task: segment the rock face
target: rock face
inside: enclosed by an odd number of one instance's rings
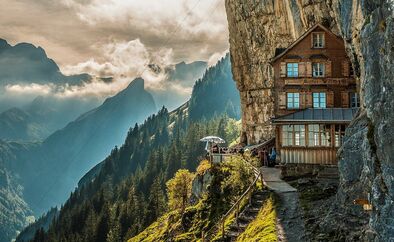
[[[273,135],[273,129],[268,122],[273,113],[273,99],[271,90],[273,85],[273,72],[268,60],[273,57],[276,49],[286,47],[310,27],[317,23],[321,23],[343,37],[347,51],[359,82],[362,107],[358,116],[351,124],[346,134],[346,141],[339,153],[340,186],[337,196],[337,204],[333,209],[333,214],[341,212],[365,219],[362,211],[354,212],[352,204],[354,199],[368,199],[374,207],[366,226],[360,223],[360,236],[365,240],[386,241],[394,236],[394,113],[392,109],[394,102],[393,89],[394,63],[394,36],[393,3],[388,0],[355,1],[351,0],[242,0],[226,0],[226,7],[229,25],[230,39],[230,49],[234,77],[241,95],[243,118],[243,142],[256,143]]]
[[[213,176],[210,171],[206,171],[203,175],[198,174],[194,179],[192,182],[192,188],[191,203],[196,203],[202,196],[202,195],[208,191],[208,188],[211,183]]]

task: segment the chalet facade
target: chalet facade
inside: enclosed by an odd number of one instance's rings
[[[346,54],[343,40],[326,28],[318,24],[311,28],[286,49],[277,49],[276,55],[271,61],[274,71],[275,116],[272,121],[276,128],[276,145],[277,159],[282,164],[312,164],[337,165],[336,152],[341,145],[346,127],[354,117],[359,107],[359,99],[356,82],[349,60]]]

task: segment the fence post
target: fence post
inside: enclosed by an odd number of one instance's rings
[[[260,169],[259,174],[262,186],[263,187],[264,187],[264,183],[262,171]]]
[[[222,237],[224,240],[225,232],[225,220],[223,217],[222,224]]]

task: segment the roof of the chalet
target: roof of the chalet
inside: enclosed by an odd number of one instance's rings
[[[313,108],[309,108],[300,111],[273,119],[273,123],[349,123],[354,117],[357,113],[359,109],[357,108],[318,108],[320,109]]]
[[[339,39],[341,39],[341,37],[335,34],[331,31],[322,25],[320,24],[316,24],[309,29],[296,40],[286,48],[278,48],[275,50],[275,54],[274,58],[271,59],[271,63],[273,63],[277,60],[282,57],[295,46],[317,28],[321,28],[322,29],[326,32],[334,36]]]

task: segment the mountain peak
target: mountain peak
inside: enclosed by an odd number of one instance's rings
[[[5,49],[11,47],[5,39],[1,39],[0,37],[0,50]]]
[[[144,90],[144,86],[145,80],[140,77],[139,77],[135,79],[128,85],[129,86],[125,89],[129,89],[131,88],[135,89]]]

